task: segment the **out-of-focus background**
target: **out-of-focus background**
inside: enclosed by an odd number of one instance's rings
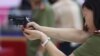
[[[24,17],[35,18],[33,19],[32,20],[37,22],[38,24],[51,27],[62,27],[60,28],[72,27],[80,29],[82,29],[82,20],[81,7],[84,1],[85,0],[41,0],[41,2],[42,2],[44,6],[41,7],[43,7],[43,11],[42,9],[37,9],[37,6],[35,10],[33,7],[34,7],[33,4],[32,2],[35,1],[29,0],[0,0],[0,56],[41,56],[43,54],[39,55],[38,54],[38,52],[39,40],[37,41],[29,41],[24,37],[20,28],[20,27],[15,25],[11,22],[10,21],[11,16],[16,18],[19,17]],[[69,55],[73,50],[79,46],[78,44],[74,43],[65,42],[57,41],[54,40],[56,46],[67,55]],[[49,56],[47,55],[45,54],[45,56]],[[31,1],[32,1],[31,3],[30,1]]]

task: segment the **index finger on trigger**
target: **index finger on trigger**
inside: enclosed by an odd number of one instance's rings
[[[26,27],[28,28],[33,27],[33,26],[32,22],[28,23],[27,23]]]

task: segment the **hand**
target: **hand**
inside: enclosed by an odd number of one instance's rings
[[[43,33],[37,30],[34,30],[24,29],[23,33],[26,38],[30,40],[35,40],[39,39],[43,41],[46,39],[47,39],[47,35],[46,35]]]
[[[32,28],[33,28],[37,30],[39,27],[40,29],[40,25],[38,25],[38,24],[34,22],[31,22],[27,24],[26,28],[29,28],[27,29]]]

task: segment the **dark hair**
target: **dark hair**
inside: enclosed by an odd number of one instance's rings
[[[100,30],[100,0],[85,0],[84,5],[83,3],[83,7],[85,7],[93,11],[93,13],[94,17],[93,15],[94,19],[95,27],[98,29],[96,30]]]
[[[49,4],[53,4],[59,0],[47,0],[51,3]]]
[[[28,0],[22,0],[21,6],[19,8],[22,10],[31,10],[31,5]]]

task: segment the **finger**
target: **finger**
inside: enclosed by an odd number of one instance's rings
[[[36,38],[36,36],[31,37],[31,35],[24,33],[23,33],[26,38],[30,40],[35,40],[39,38]]]
[[[23,32],[23,33],[25,37],[29,37],[29,35]]]
[[[38,24],[34,22],[31,22],[27,24],[26,27],[28,28],[32,27],[35,28]]]
[[[26,29],[33,30],[33,28],[31,27]]]
[[[24,29],[33,30],[33,28],[31,27],[29,28],[22,28]]]
[[[24,29],[24,31],[23,32],[28,34],[39,33],[37,34],[42,33],[40,31],[36,30],[34,30]]]
[[[30,35],[29,35],[25,33],[23,33],[26,38],[30,40],[33,40],[31,39],[30,39]]]
[[[23,26],[22,30],[24,31],[24,29],[33,30],[33,28],[32,27],[28,28],[24,28]]]
[[[28,28],[30,28],[31,25],[33,28],[34,23],[32,22],[29,23],[25,26]]]
[[[23,32],[26,33],[31,34],[32,32],[32,30],[26,29],[25,28]]]
[[[28,35],[35,34],[43,34],[43,33],[37,30],[32,30],[26,29],[25,28],[24,33],[30,34]]]

